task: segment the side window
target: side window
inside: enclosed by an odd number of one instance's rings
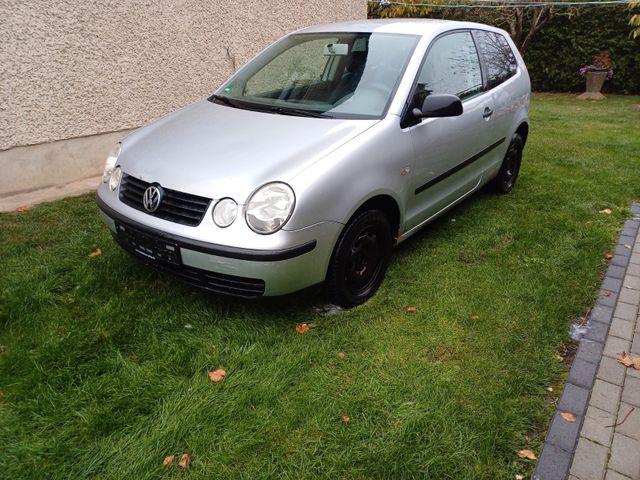
[[[487,77],[488,88],[492,88],[502,83],[515,74],[517,69],[517,62],[514,54],[509,44],[503,35],[497,33],[478,30],[476,33],[480,51],[487,70]]]
[[[480,64],[474,41],[470,32],[456,32],[438,38],[428,51],[427,56],[418,77],[418,82],[416,96],[414,100],[416,106],[421,105],[428,94],[453,94],[462,99],[472,96],[482,91],[483,87]]]

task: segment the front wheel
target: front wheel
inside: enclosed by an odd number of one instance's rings
[[[515,184],[521,165],[524,143],[520,134],[516,133],[513,137],[511,141],[498,174],[493,181],[493,185],[496,191],[500,193],[507,193],[511,192]]]
[[[393,243],[390,225],[386,215],[378,210],[368,210],[358,215],[346,226],[335,247],[329,267],[327,277],[327,284],[330,300],[340,306],[349,308],[362,304],[376,292],[383,280],[390,259]]]

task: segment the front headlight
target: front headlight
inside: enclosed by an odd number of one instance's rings
[[[265,185],[256,191],[248,200],[245,212],[245,218],[248,225],[255,232],[261,234],[270,234],[275,232],[282,228],[291,215],[295,204],[295,196],[293,190],[287,184],[276,182]]]
[[[119,184],[122,176],[122,171],[120,167],[116,167],[111,175],[109,179],[109,188],[113,191],[115,191]]]
[[[235,221],[237,214],[237,204],[232,198],[224,198],[216,203],[212,213],[214,223],[218,226],[222,228],[228,227],[230,225]]]
[[[117,143],[113,149],[110,152],[107,157],[103,173],[102,181],[105,183],[108,181],[112,174],[120,153],[121,151],[121,144]]]

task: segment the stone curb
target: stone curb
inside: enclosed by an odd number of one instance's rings
[[[589,330],[580,343],[568,377],[546,436],[544,445],[531,480],[566,480],[569,472],[591,392],[594,383],[613,316],[613,309],[622,285],[622,281],[630,262],[631,250],[624,245],[633,244],[640,226],[640,203],[633,203],[630,208],[633,218],[626,221],[615,249],[615,254],[603,279],[601,291],[589,316]],[[576,423],[565,422],[560,416],[561,411],[575,414]],[[604,296],[605,290],[611,293],[608,297]]]

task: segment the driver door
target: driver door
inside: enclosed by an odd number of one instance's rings
[[[495,141],[491,116],[494,107],[491,95],[485,92],[480,62],[471,31],[455,31],[436,38],[428,50],[423,64],[417,78],[411,108],[420,108],[427,95],[434,94],[454,94],[463,101],[463,112],[461,116],[442,118],[429,118],[414,122],[404,130],[409,132],[415,155],[406,215],[405,232],[415,228],[475,190],[481,184],[485,149]]]

